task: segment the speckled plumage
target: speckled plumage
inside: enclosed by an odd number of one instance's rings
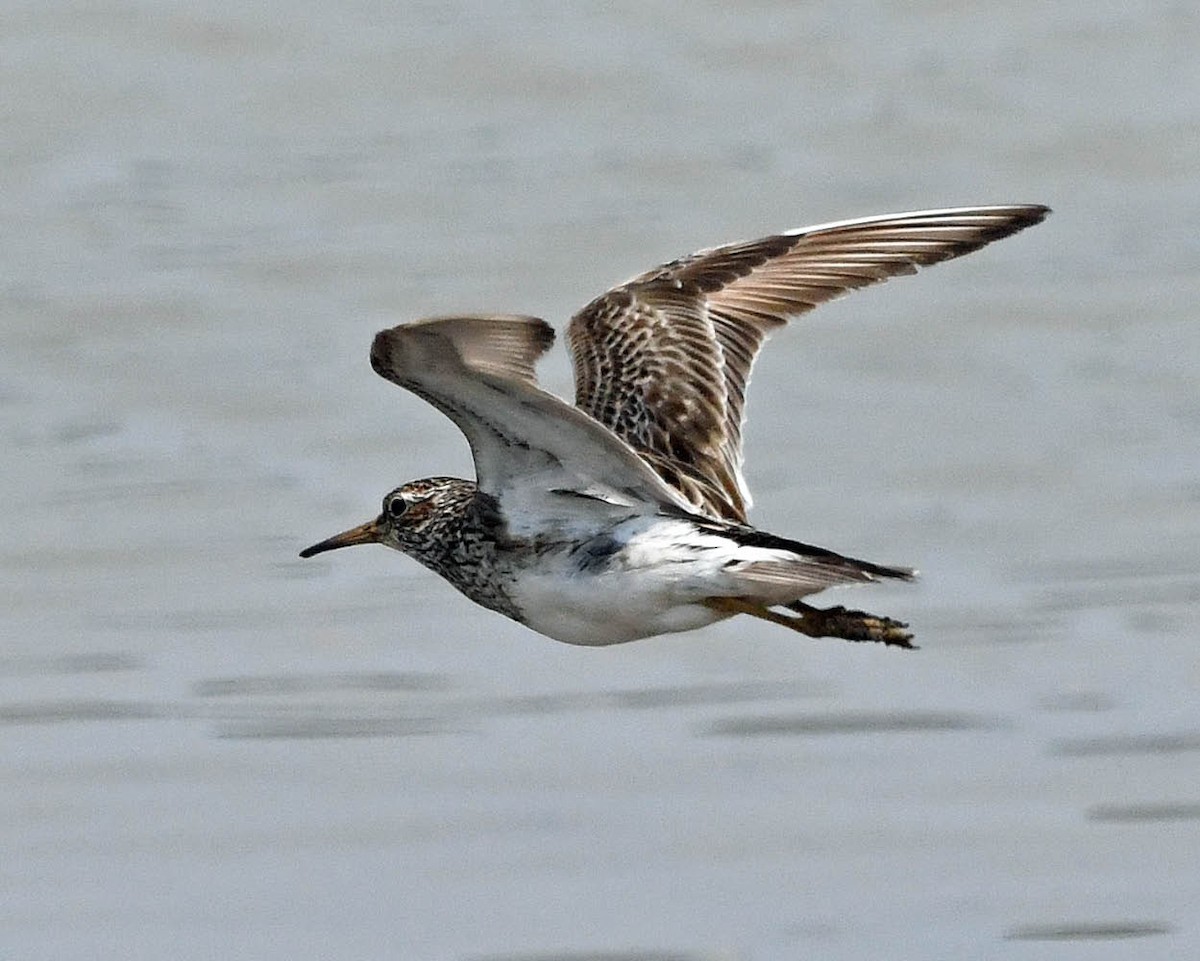
[[[381,543],[411,555],[478,603],[569,644],[602,645],[695,628],[742,612],[807,634],[911,646],[905,624],[859,611],[811,608],[801,599],[833,585],[913,577],[912,570],[867,562],[757,530],[747,523],[750,494],[743,474],[742,435],[746,390],[754,361],[767,335],[793,317],[843,293],[967,253],[1042,220],[1048,209],[1031,204],[923,211],[821,225],[698,252],[640,275],[593,300],[571,320],[567,335],[577,383],[574,408],[537,387],[534,364],[553,342],[554,331],[542,320],[512,314],[435,318],[382,331],[371,346],[371,364],[379,374],[419,395],[454,420],[471,445],[477,481],[440,477],[411,482],[388,494],[379,518],[302,551],[302,557],[353,544]]]
[[[452,477],[433,477],[407,484],[386,495],[381,519],[388,516],[388,504],[398,497],[408,502],[405,515],[412,515],[405,524],[392,524],[384,543],[406,553],[443,578],[475,603],[518,620],[519,614],[508,591],[514,576],[505,562],[505,548],[510,545],[503,518],[494,499],[479,491],[474,482]]]

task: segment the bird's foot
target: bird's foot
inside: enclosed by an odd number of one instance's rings
[[[911,643],[913,635],[907,630],[908,624],[894,619],[858,610],[849,610],[842,606],[825,609],[814,608],[799,601],[785,606],[802,615],[800,630],[815,637],[835,637],[857,642],[868,641],[914,650],[916,646]]]

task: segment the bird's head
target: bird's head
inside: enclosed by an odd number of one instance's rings
[[[389,492],[383,499],[381,512],[378,517],[311,546],[300,552],[300,557],[307,558],[326,551],[364,544],[377,543],[408,553],[422,553],[436,533],[439,524],[458,517],[474,495],[475,484],[456,478],[436,477],[409,482]]]

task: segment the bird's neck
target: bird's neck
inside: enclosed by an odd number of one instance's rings
[[[479,604],[518,619],[517,610],[506,592],[497,559],[507,538],[506,525],[494,498],[479,491],[474,481],[456,480],[441,499],[435,529],[426,530],[420,548],[406,551],[422,564],[448,581],[458,590]]]

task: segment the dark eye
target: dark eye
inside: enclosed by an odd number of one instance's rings
[[[400,494],[395,494],[390,496],[385,502],[385,511],[391,518],[398,518],[402,516],[408,508],[408,504],[404,498]]]

